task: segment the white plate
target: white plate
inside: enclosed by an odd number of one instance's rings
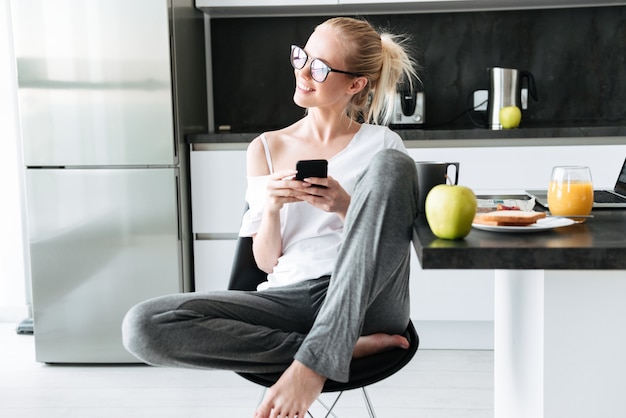
[[[505,226],[487,225],[475,223],[472,224],[473,227],[480,230],[498,232],[507,232],[522,233],[543,231],[552,229],[571,225],[577,223],[573,220],[568,218],[554,217],[547,217],[539,220],[535,223],[527,226]]]

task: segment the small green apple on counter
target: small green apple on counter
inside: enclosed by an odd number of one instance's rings
[[[500,109],[499,116],[499,120],[501,125],[503,129],[509,129],[516,128],[520,125],[522,115],[519,107],[515,106],[505,106]]]
[[[477,205],[477,200],[474,193],[470,188],[460,185],[456,185],[441,184],[432,188],[426,197],[425,206],[425,212],[428,223],[434,235],[439,238],[452,240],[457,239],[461,239],[469,234],[476,211]]]

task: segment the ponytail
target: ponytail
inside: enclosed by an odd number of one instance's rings
[[[350,71],[362,75],[368,79],[368,83],[362,91],[353,96],[346,110],[349,117],[353,119],[375,124],[388,124],[392,119],[397,88],[400,83],[408,83],[412,88],[414,82],[418,80],[417,70],[418,66],[408,53],[407,42],[409,37],[387,33],[379,34],[368,22],[358,19],[342,17],[328,19],[323,25],[328,25],[334,28],[346,47],[346,62]]]
[[[371,102],[366,116],[365,121],[369,123],[377,123],[386,124],[390,122],[393,114],[398,84],[404,83],[408,83],[412,90],[414,82],[418,80],[416,65],[406,51],[406,46],[407,38],[402,38],[398,35],[383,33],[381,35],[382,53],[382,64],[380,72],[380,77],[373,87]]]

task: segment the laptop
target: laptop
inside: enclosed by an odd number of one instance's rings
[[[594,190],[594,200],[593,207],[594,209],[601,208],[613,209],[618,208],[626,208],[626,159],[625,159],[613,190],[604,190],[600,189]],[[548,208],[547,197],[547,190],[525,190],[529,195],[535,198],[535,202],[546,208]]]

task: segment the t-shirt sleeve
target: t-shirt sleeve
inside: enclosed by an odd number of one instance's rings
[[[384,141],[387,149],[388,148],[396,149],[405,153],[408,154],[408,151],[405,146],[399,134],[396,132],[386,127],[385,132]]]
[[[257,176],[255,177],[247,177],[246,201],[248,208],[243,217],[239,233],[239,236],[244,237],[248,237],[257,233],[260,226],[266,195],[266,186],[270,176]]]

